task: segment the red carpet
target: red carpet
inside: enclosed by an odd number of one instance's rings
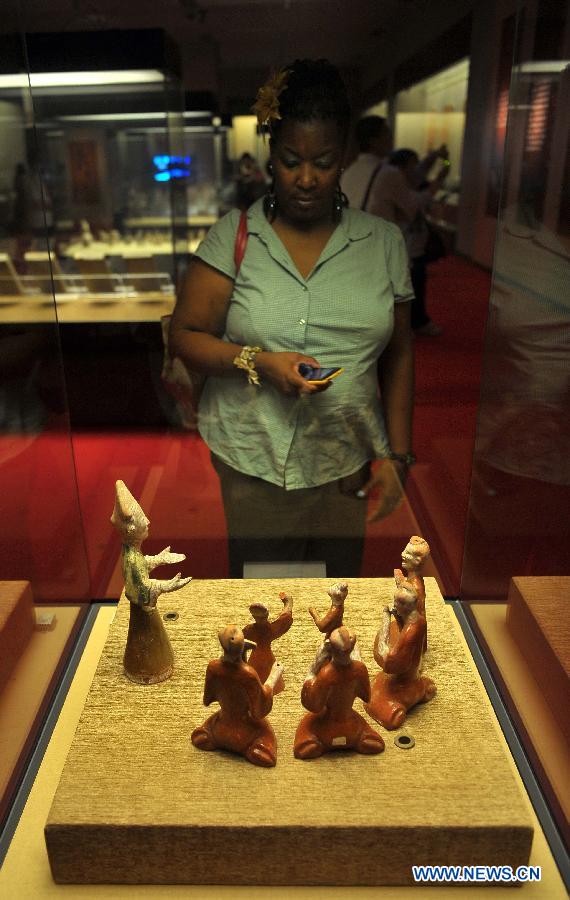
[[[75,477],[66,433],[41,435],[2,465],[4,515],[0,527],[0,554],[4,578],[34,578],[37,599],[117,596],[122,584],[118,564],[120,546],[109,520],[113,508],[115,480],[120,477],[140,500],[151,521],[150,537],[145,547],[150,554],[171,543],[174,550],[188,554],[182,570],[198,578],[218,578],[228,575],[224,519],[217,480],[210,463],[208,450],[196,435],[165,431],[132,432],[87,430],[73,433]],[[432,545],[434,566],[429,574],[437,574],[444,593],[458,594],[461,567],[484,330],[491,277],[473,265],[457,257],[448,257],[431,267],[427,303],[432,318],[445,328],[440,338],[416,338],[416,391],[415,448],[419,460],[408,482],[408,502],[385,520],[368,527],[362,576],[389,576],[399,561],[401,551],[411,533],[422,533]],[[84,527],[87,562],[83,545],[81,519]],[[87,588],[87,565],[92,589]]]

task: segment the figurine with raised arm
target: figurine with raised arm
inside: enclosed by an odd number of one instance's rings
[[[363,754],[378,754],[384,749],[384,742],[381,736],[369,726],[365,719],[352,708],[355,699],[359,697],[365,702],[370,699],[370,683],[367,669],[362,661],[354,659],[351,655],[356,643],[356,635],[344,625],[332,632],[325,643],[329,645],[330,657],[323,656],[323,647],[318,653],[302,688],[301,700],[304,707],[309,711],[302,719],[297,729],[294,742],[294,756],[300,759],[312,759],[337,749],[351,749]]]
[[[145,556],[142,551],[142,543],[148,536],[149,522],[140,506],[122,481],[118,480],[116,484],[115,503],[111,521],[122,538],[122,566],[126,596],[130,603],[130,615],[127,641],[124,657],[124,672],[130,680],[139,684],[156,684],[169,678],[172,674],[174,661],[172,649],[157,607],[157,600],[161,594],[175,591],[187,584],[191,579],[178,574],[167,580],[150,579],[149,573],[159,565],[178,563],[186,559],[184,554],[172,553],[169,546],[156,556]]]
[[[396,588],[394,596],[395,609],[384,608],[382,623],[377,633],[374,645],[374,658],[383,671],[379,672],[373,681],[370,701],[365,704],[366,712],[389,731],[402,726],[409,709],[419,703],[431,700],[436,692],[436,686],[431,679],[420,674],[426,633],[426,619],[418,612],[417,591],[415,585],[405,579],[399,569],[395,570]],[[393,615],[397,624],[396,629],[390,627]]]
[[[206,707],[216,700],[222,708],[193,731],[191,738],[193,745],[202,750],[225,749],[242,755],[250,762],[261,767],[273,767],[276,763],[276,737],[266,717],[272,709],[274,689],[282,675],[283,667],[275,661],[266,680],[263,684],[256,671],[245,659],[248,649],[253,649],[255,645],[244,638],[243,631],[236,625],[228,625],[219,632],[218,636],[223,652],[221,658],[210,661],[207,667],[203,702]]]
[[[262,683],[268,678],[275,660],[271,645],[273,641],[284,635],[291,628],[293,602],[292,597],[282,591],[279,596],[285,608],[273,622],[269,622],[269,610],[263,603],[257,602],[250,605],[249,610],[255,620],[243,628],[244,637],[255,644],[247,662],[255,669]],[[284,684],[282,676],[276,684],[273,693],[277,694],[284,690]]]
[[[319,619],[316,610],[312,607],[309,608],[309,612],[319,630],[325,634],[325,639],[330,637],[332,631],[341,627],[343,623],[344,607],[345,600],[348,593],[348,584],[345,582],[339,582],[331,586],[327,592],[331,600],[331,604],[330,608],[324,616]]]

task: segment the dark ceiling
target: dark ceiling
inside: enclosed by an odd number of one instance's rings
[[[468,28],[463,26],[461,46],[454,46],[458,39],[444,41],[439,50],[430,51],[430,42],[462,20],[472,4],[466,0],[352,0],[158,0],[2,0],[1,32],[99,32],[110,29],[162,29],[173,39],[179,50],[183,80],[188,91],[208,91],[218,96],[225,108],[235,108],[243,97],[250,97],[270,68],[280,66],[298,57],[326,57],[341,67],[354,93],[366,94],[367,101],[386,92],[386,76],[402,61],[413,66],[408,77],[414,77],[414,56],[423,52],[420,78],[426,68],[434,72],[468,53]],[[126,40],[124,56],[128,58],[131,48]]]

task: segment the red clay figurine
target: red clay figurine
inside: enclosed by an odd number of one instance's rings
[[[388,730],[396,729],[402,725],[410,708],[419,703],[431,700],[436,692],[436,686],[431,679],[420,674],[426,635],[426,619],[418,610],[417,588],[405,579],[399,570],[395,570],[396,590],[394,597],[395,609],[384,608],[383,621],[374,642],[374,658],[383,670],[374,678],[370,701],[364,705],[367,713]],[[396,629],[391,621],[391,615],[395,617]]]
[[[243,630],[244,637],[256,645],[250,654],[248,662],[256,671],[263,684],[268,678],[275,660],[271,645],[273,641],[285,634],[290,629],[292,622],[292,597],[282,591],[279,596],[283,603],[284,610],[273,622],[269,622],[269,610],[264,604],[257,602],[250,605],[249,609],[255,621],[245,626]],[[284,689],[283,677],[280,677],[273,691],[274,695],[280,692]]]
[[[312,607],[309,608],[309,612],[319,630],[325,634],[325,638],[329,638],[333,630],[340,628],[343,623],[344,608],[344,604],[348,591],[348,584],[345,582],[339,582],[331,586],[327,592],[331,600],[331,606],[327,613],[319,620],[316,610]]]
[[[225,749],[242,755],[250,762],[261,767],[273,767],[276,763],[276,737],[266,717],[272,709],[274,686],[282,675],[283,667],[275,662],[266,681],[262,684],[255,669],[245,661],[245,654],[255,645],[245,639],[242,631],[237,625],[227,625],[218,635],[223,652],[221,657],[209,663],[206,671],[204,695],[204,705],[208,706],[216,700],[222,708],[206,720],[203,725],[194,730],[191,737],[192,742],[199,750]]]
[[[364,663],[350,657],[356,642],[355,634],[343,625],[332,632],[325,653],[321,647],[303,686],[301,698],[304,707],[309,710],[298,726],[294,743],[294,756],[300,759],[312,759],[337,749],[351,749],[363,754],[376,754],[382,752],[384,745],[382,737],[368,725],[364,718],[352,709],[356,696],[367,702],[370,698],[370,685],[368,673]]]

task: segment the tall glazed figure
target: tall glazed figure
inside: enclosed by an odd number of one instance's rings
[[[208,375],[199,408],[199,430],[210,449],[220,479],[229,536],[230,575],[240,578],[244,561],[325,560],[329,577],[359,575],[366,517],[366,496],[374,486],[380,490],[372,518],[384,517],[400,502],[406,469],[413,460],[411,441],[413,354],[409,321],[412,293],[403,238],[397,226],[346,206],[338,183],[351,116],[347,93],[337,70],[325,60],[298,60],[272,77],[259,91],[254,108],[260,124],[269,127],[273,182],[266,196],[252,205],[247,214],[247,245],[238,271],[234,259],[240,212],[233,211],[219,221],[197,250],[171,322],[170,350],[192,369]],[[315,367],[343,366],[344,372],[331,382],[314,384],[302,376],[302,364]],[[381,358],[381,398],[377,392],[376,363]]]

